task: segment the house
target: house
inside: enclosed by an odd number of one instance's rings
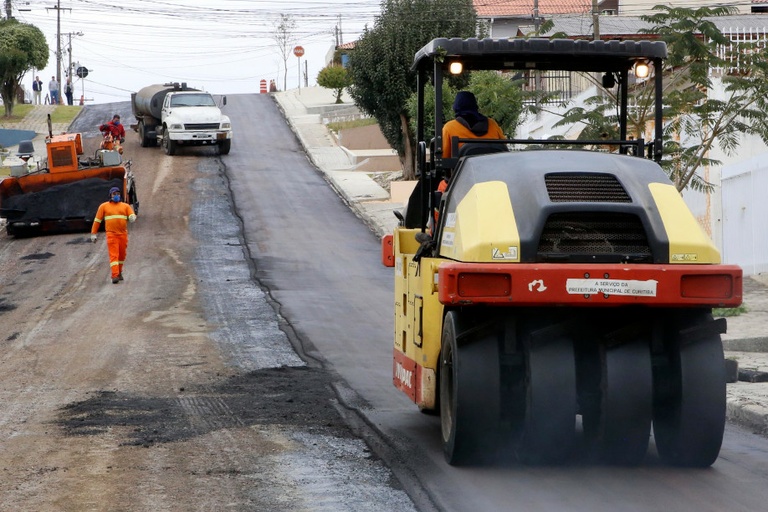
[[[489,37],[499,38],[510,37],[516,37],[520,34],[532,33],[541,21],[554,15],[562,15],[566,14],[578,17],[590,17],[592,12],[592,0],[473,0],[475,9],[480,22],[486,25]]]
[[[660,4],[659,0],[602,0],[597,3],[597,13],[594,13],[593,0],[472,0],[479,19],[486,27],[490,38],[516,37],[534,32],[539,24],[545,19],[557,18],[571,26],[592,27],[594,23],[594,15],[599,14],[599,33],[621,32],[620,28],[613,25],[610,31],[604,30],[604,25],[614,23],[619,24],[624,23],[613,19],[612,15],[624,17],[637,17],[651,13],[654,6]],[[738,14],[768,13],[768,0],[736,0],[726,3],[736,8]],[[685,3],[687,7],[714,7],[723,5],[722,0],[696,0]],[[581,30],[581,35],[592,34],[592,30],[587,31]],[[627,24],[627,29],[636,22]]]
[[[708,7],[714,7],[726,5],[736,7],[738,14],[744,14],[764,12],[768,12],[768,0],[735,0],[724,2],[721,0],[694,0],[696,1],[676,2],[675,7],[687,7],[691,8]],[[616,15],[639,16],[646,14],[651,11],[654,6],[660,4],[659,0],[616,0]]]

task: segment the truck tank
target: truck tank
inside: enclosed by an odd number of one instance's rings
[[[146,116],[150,116],[157,120],[154,124],[158,123],[161,116],[162,105],[165,97],[169,92],[178,91],[197,91],[198,89],[187,87],[186,83],[168,83],[164,84],[156,84],[144,87],[137,92],[132,94],[132,107],[134,115],[139,120]],[[146,126],[150,126],[150,122],[146,122]]]

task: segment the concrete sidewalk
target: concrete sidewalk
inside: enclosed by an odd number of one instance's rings
[[[347,153],[336,143],[321,119],[335,109],[333,91],[319,87],[312,87],[272,94],[274,99],[314,165],[325,175],[326,179],[356,214],[379,236],[392,232],[397,223],[393,210],[403,208],[403,203],[391,200],[389,192],[377,184],[367,172],[355,171]],[[744,278],[744,302],[748,312],[728,319],[728,333],[722,336],[727,358],[737,360],[740,370],[753,370],[768,372],[768,274]],[[727,392],[728,397],[727,408],[729,421],[735,422],[756,433],[768,434],[768,382],[741,382],[728,383]],[[347,105],[353,103],[349,97],[342,97]]]

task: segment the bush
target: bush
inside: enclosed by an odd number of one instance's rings
[[[335,90],[336,98],[336,103],[343,103],[341,96],[345,88],[351,85],[351,78],[348,73],[346,68],[338,65],[331,65],[324,68],[318,73],[317,82],[321,87],[327,88]]]

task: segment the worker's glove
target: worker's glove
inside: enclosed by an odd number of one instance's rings
[[[136,218],[136,215],[134,214],[132,214],[128,216],[128,221],[131,223],[135,222]]]
[[[121,144],[125,142],[125,138],[121,138],[120,141]]]
[[[91,234],[90,236],[90,240],[93,244],[94,243],[97,241],[97,235],[95,234]]]

